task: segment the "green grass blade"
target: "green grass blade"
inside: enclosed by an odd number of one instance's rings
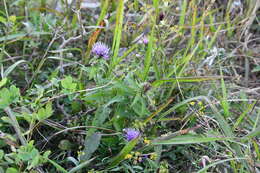
[[[68,173],[68,171],[67,171],[61,166],[52,160],[48,158],[44,158],[47,159],[49,163],[50,163],[59,171],[63,173]]]
[[[123,24],[124,10],[124,0],[120,0],[117,5],[116,22],[116,26],[115,26],[113,42],[112,47],[113,56],[112,57],[110,69],[110,71],[111,73],[113,69],[115,66],[116,61],[117,63],[117,58],[119,50],[120,43],[121,39],[122,29]]]
[[[133,140],[126,144],[125,146],[116,157],[111,160],[111,163],[109,167],[111,168],[116,166],[117,165],[122,161],[124,160],[126,155],[129,153],[130,153],[137,143],[139,139],[140,138],[137,138]]]
[[[253,106],[254,107],[256,103],[256,101],[253,103],[248,105],[248,106],[244,112],[239,116],[233,127],[234,130],[239,126],[242,121],[248,113],[251,109],[252,111]]]
[[[168,79],[157,80],[152,83],[152,86],[157,87],[158,87],[163,84],[168,82],[173,83],[178,82],[176,81],[181,82],[187,83],[194,82],[199,82],[211,80],[217,80],[222,78],[219,76],[204,76],[202,77],[179,77]]]
[[[47,32],[39,32],[33,31],[35,32],[27,33],[18,33],[5,36],[1,37],[0,38],[0,42],[4,41],[15,40],[19,40],[27,36],[31,36],[46,35],[51,35],[51,33]]]
[[[93,158],[91,159],[86,161],[82,163],[71,169],[68,173],[73,173],[78,171],[90,164],[95,158]]]
[[[222,97],[221,104],[224,111],[224,113],[225,117],[229,117],[230,115],[229,108],[229,104],[227,100],[227,92],[225,84],[223,77],[221,80],[222,95],[223,95]],[[222,69],[220,69],[220,72],[221,76],[223,76]]]
[[[209,168],[217,165],[222,163],[234,160],[246,160],[246,158],[230,158],[232,159],[227,159],[218,161],[208,165],[202,169],[197,172],[198,173],[205,173]]]
[[[244,137],[243,136],[242,140],[250,139],[260,135],[260,126],[258,127],[254,130],[248,134]]]
[[[179,21],[179,24],[181,28],[184,26],[186,14],[187,6],[188,5],[187,0],[185,0],[182,2],[182,6],[181,9],[182,9]]]
[[[20,60],[18,61],[7,68],[3,74],[3,78],[7,77],[16,67],[22,63],[23,63],[27,62],[24,60]]]
[[[206,137],[199,135],[180,135],[182,136],[177,136],[171,139],[165,140],[160,140],[152,143],[152,144],[157,145],[172,145],[189,144],[193,144],[204,143],[218,141],[228,140],[230,138],[216,137]]]
[[[232,130],[228,123],[222,115],[221,115],[216,107],[217,106],[214,106],[208,98],[204,96],[199,96],[185,100],[178,104],[173,107],[161,115],[160,118],[161,118],[167,115],[172,112],[177,108],[192,101],[201,100],[202,100],[206,101],[211,108],[214,113],[215,114],[213,114],[215,118],[218,122],[221,129],[224,133],[226,137],[232,138],[236,137],[235,136]],[[241,148],[238,144],[235,143],[231,143],[230,146],[235,150],[236,154],[240,157],[244,156],[243,155]],[[247,167],[247,165],[244,161],[243,164],[243,165]],[[255,135],[256,131],[255,133],[252,135]],[[260,133],[259,131],[257,134]]]

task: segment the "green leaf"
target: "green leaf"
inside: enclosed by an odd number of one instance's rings
[[[209,169],[209,168],[217,165],[222,163],[234,160],[246,160],[246,158],[231,158],[229,159],[221,160],[210,164],[205,167],[197,172],[198,173],[206,173],[207,169]]]
[[[192,82],[199,82],[211,80],[217,80],[223,78],[220,76],[221,77],[217,76],[204,76],[202,77],[179,77],[167,79],[157,80],[152,83],[152,86],[157,87],[163,84],[168,82],[173,83],[178,81],[179,82],[189,83]]]
[[[111,109],[107,107],[101,107],[96,110],[94,120],[92,122],[92,126],[102,127],[103,125],[103,124],[109,115],[111,111]],[[89,132],[92,131],[94,132],[93,130],[95,129],[90,129]],[[89,134],[91,133],[87,133]]]
[[[254,67],[255,68],[251,71],[254,72],[259,72],[260,70],[260,66],[258,66]]]
[[[116,64],[118,57],[118,55],[120,44],[123,25],[124,11],[124,5],[125,1],[118,1],[117,5],[116,20],[114,34],[113,42],[112,46],[112,50],[113,54],[111,64],[110,70],[112,71],[114,68]]]
[[[139,139],[140,138],[137,138],[133,140],[126,144],[124,148],[122,149],[118,155],[111,160],[110,168],[114,167],[120,163],[120,162],[124,160],[126,155],[130,153],[137,143]]]
[[[4,169],[0,166],[0,173],[5,173]]]
[[[3,76],[4,78],[8,76],[19,64],[27,62],[24,60],[20,60],[16,62],[7,68],[3,74]]]
[[[171,139],[167,140],[163,140],[152,142],[152,144],[157,145],[165,145],[182,144],[192,144],[203,143],[207,142],[220,141],[226,140],[229,138],[217,137],[206,137],[198,135],[183,135],[181,136],[177,136]]]
[[[48,162],[50,162],[55,168],[61,172],[66,173],[68,173],[68,171],[67,171],[61,166],[52,160],[48,158],[44,158],[48,160]]]
[[[242,138],[242,142],[243,141],[254,138],[255,137],[260,137],[260,126],[259,126],[254,130],[252,131]]]
[[[63,139],[65,140],[61,140],[58,146],[61,150],[71,150],[73,148],[74,144],[72,144],[69,140]]]
[[[73,78],[71,76],[67,76],[66,78],[61,81],[61,83],[62,87],[68,90],[74,91],[76,89],[77,85],[76,83],[73,83]]]
[[[91,136],[87,136],[85,140],[84,147],[85,147],[84,150],[84,155],[82,155],[81,160],[85,161],[89,159],[93,153],[97,150],[99,145],[100,145],[101,135],[102,134],[96,133],[92,134]]]
[[[36,167],[36,165],[37,167],[40,161],[40,156],[37,150],[37,155],[35,155],[32,159],[31,164],[26,168],[29,170]]]
[[[40,108],[37,113],[36,116],[37,120],[41,121],[46,119],[50,117],[51,116],[53,112],[52,107],[52,103],[51,102],[47,103],[47,104],[45,108]]]
[[[0,22],[5,24],[6,22],[6,18],[5,18],[1,16],[0,17]]]
[[[11,104],[17,102],[19,100],[20,94],[18,87],[17,89],[13,84],[9,89],[5,88],[4,88],[0,90],[0,109],[4,109],[5,108]]]
[[[12,168],[7,168],[6,173],[19,173],[19,172],[16,168],[10,167]]]
[[[2,150],[0,150],[0,159],[1,161],[4,155],[4,151]]]
[[[26,36],[34,36],[45,35],[49,35],[52,33],[46,32],[32,32],[30,33],[18,33],[14,34],[1,37],[0,38],[0,42],[2,41],[15,40],[13,39],[17,40],[21,39]]]
[[[226,118],[230,116],[230,110],[229,112],[230,107],[228,102],[227,99],[228,96],[227,91],[223,77],[221,80],[221,85],[223,97],[222,96],[221,105],[223,109],[224,113],[224,114]],[[220,69],[220,72],[221,76],[223,76],[222,71],[222,69]]]
[[[6,84],[7,80],[7,78],[3,78],[0,82],[0,88]]]
[[[85,167],[91,163],[95,158],[93,158],[91,159],[86,161],[78,165],[70,170],[69,173],[73,173],[78,171],[79,173],[79,170],[83,169]]]

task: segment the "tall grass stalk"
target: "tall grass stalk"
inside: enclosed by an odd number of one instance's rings
[[[117,5],[116,16],[116,25],[115,27],[113,40],[112,49],[113,55],[110,64],[109,70],[109,74],[111,74],[111,73],[115,67],[118,57],[119,50],[121,38],[123,22],[124,14],[124,6],[125,0],[119,0]]]

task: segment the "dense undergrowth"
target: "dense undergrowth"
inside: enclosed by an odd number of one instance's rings
[[[168,0],[86,0],[80,1],[52,0],[0,0],[0,65],[1,69],[0,94],[0,172],[16,173],[21,172],[156,172],[164,173],[171,172],[260,172],[259,129],[260,109],[259,105],[260,93],[260,53],[259,0],[180,0],[176,1]]]

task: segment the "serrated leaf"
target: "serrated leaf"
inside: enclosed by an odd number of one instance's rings
[[[70,90],[75,90],[77,85],[76,83],[73,83],[73,78],[71,76],[67,76],[66,78],[61,81],[61,84],[63,88]]]
[[[52,107],[52,103],[50,102],[44,107],[46,108],[40,108],[37,113],[36,116],[37,120],[41,121],[46,119],[50,117],[51,116],[53,112]]]
[[[18,88],[16,88],[13,84],[9,89],[5,88],[4,87],[1,91],[0,89],[0,109],[4,109],[5,108],[11,104],[18,101],[20,96],[20,93]]]

